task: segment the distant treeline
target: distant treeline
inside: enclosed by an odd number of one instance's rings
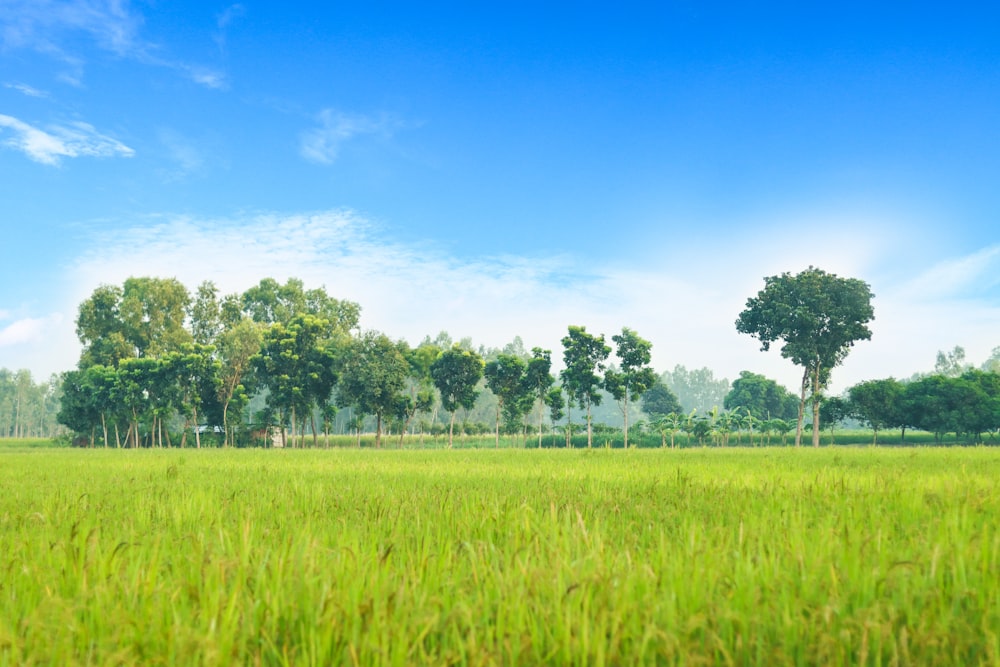
[[[57,416],[60,404],[61,384],[60,376],[53,376],[46,382],[37,384],[29,370],[12,371],[7,369],[0,369],[0,438],[53,438],[66,429],[58,423]]]
[[[296,278],[282,284],[268,278],[241,294],[221,296],[211,282],[202,283],[193,294],[175,279],[129,278],[122,286],[102,285],[79,308],[76,329],[83,347],[78,368],[37,386],[26,371],[0,371],[0,437],[53,437],[62,425],[89,446],[318,445],[343,442],[346,433],[358,444],[392,435],[397,446],[439,436],[484,439],[527,446],[623,445],[660,446],[783,444],[795,427],[803,401],[773,380],[745,370],[734,382],[715,378],[710,370],[679,367],[657,375],[649,366],[651,344],[627,327],[610,339],[571,325],[562,341],[563,370],[556,377],[551,371],[551,350],[526,349],[520,337],[501,349],[476,348],[470,338],[456,341],[443,332],[414,346],[359,327],[360,305],[330,297],[323,288],[308,289]],[[962,348],[940,354],[934,375],[863,382],[838,397],[822,396],[820,415],[824,431],[860,425],[870,427],[875,441],[885,429],[928,431],[941,443],[952,433],[958,441],[992,441],[1000,426],[999,348],[981,370],[966,365]]]

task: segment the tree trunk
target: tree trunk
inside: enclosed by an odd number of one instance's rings
[[[455,410],[451,414],[449,429],[449,433],[448,448],[451,449],[453,448],[453,430],[455,419]]]
[[[568,450],[571,446],[572,427],[571,416],[571,399],[567,401],[567,421],[565,434],[566,446]]]
[[[628,416],[629,400],[629,393],[626,389],[624,400],[624,407],[623,411],[624,421],[624,427],[623,431],[624,439],[624,448],[628,450],[629,444],[628,438],[629,424]]]
[[[230,443],[230,432],[228,424],[228,410],[230,399],[227,398],[223,405],[223,417],[224,437],[223,448],[227,447]]]
[[[542,409],[540,408],[538,412],[539,425],[538,426],[538,448],[541,449],[542,447],[542,441],[543,421],[544,421]]]
[[[587,443],[588,449],[592,447],[592,423],[591,402],[588,397],[587,406]]]
[[[104,441],[104,448],[108,448],[108,430],[106,422],[105,414],[103,411],[101,414],[101,419]]]
[[[382,418],[382,416],[380,412],[376,414],[376,450],[381,448]]]
[[[820,393],[820,367],[818,361],[814,370],[813,389],[813,420],[812,443],[814,448],[820,447],[820,402],[821,398]]]
[[[795,447],[801,446],[801,439],[803,428],[805,397],[806,390],[809,380],[809,370],[807,366],[804,372],[803,378],[801,382],[800,393],[800,401],[798,410],[796,432]]]

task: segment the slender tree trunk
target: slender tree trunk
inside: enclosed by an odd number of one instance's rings
[[[108,448],[108,431],[105,414],[102,410],[101,417],[102,429],[103,433],[104,443],[104,448]]]
[[[227,398],[223,405],[223,417],[224,437],[223,448],[227,447],[230,443],[230,434],[228,422],[228,408],[231,399]]]
[[[197,408],[195,405],[192,409],[192,416],[194,424],[194,429],[196,445],[196,448],[201,449],[200,436],[200,431],[199,427],[198,418]]]
[[[812,441],[813,447],[818,448],[820,445],[820,398],[820,367],[818,361],[814,370],[813,389],[813,424]]]
[[[376,433],[376,450],[381,448],[382,418],[382,416],[380,412],[376,414],[376,426],[377,424]]]
[[[451,414],[449,429],[449,436],[448,447],[449,449],[453,448],[453,431],[455,419],[455,410]]]
[[[588,449],[592,447],[592,421],[591,404],[591,400],[588,399],[587,404],[587,443]]]
[[[314,448],[318,448],[318,432],[316,426],[315,415],[314,411],[310,411],[310,421],[313,437],[313,444]]]
[[[499,449],[499,438],[500,422],[500,418],[501,412],[499,399],[497,402],[496,415],[495,438],[495,449]]]
[[[571,408],[572,403],[572,399],[567,400],[567,419],[565,435],[566,447],[568,450],[571,446],[572,427],[571,416],[572,409]]]
[[[543,420],[544,422],[543,413],[543,405],[545,404],[540,404],[538,412],[538,418],[539,422],[538,427],[538,448],[541,449],[542,447],[542,438]]]
[[[805,395],[809,380],[809,370],[807,366],[804,372],[803,378],[801,383],[800,392],[800,399],[798,411],[796,432],[795,447],[799,447],[801,444],[801,439],[803,428],[804,413]]]
[[[629,391],[626,389],[624,400],[624,408],[623,412],[624,416],[624,448],[628,450],[629,444],[628,436],[629,426],[629,409]]]

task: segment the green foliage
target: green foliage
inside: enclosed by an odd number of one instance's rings
[[[982,433],[1000,431],[1000,375],[976,370],[969,370],[959,377],[955,378],[938,375],[927,376],[906,385],[904,400],[904,415],[911,426],[934,433],[939,441],[946,433],[965,434],[980,442]]]
[[[841,363],[855,342],[870,339],[872,333],[867,324],[875,317],[871,302],[873,296],[867,283],[857,279],[842,278],[812,267],[794,276],[787,272],[777,276],[765,277],[765,288],[749,300],[736,321],[736,330],[759,339],[762,351],[767,351],[772,343],[782,340],[781,355],[804,368],[802,401],[805,399],[805,389],[811,381],[813,405],[813,445],[819,445],[819,416],[822,390],[829,380],[830,372]],[[801,420],[796,442],[801,429]]]
[[[603,335],[597,336],[587,333],[585,326],[569,325],[567,337],[562,338],[564,367],[560,374],[563,386],[570,400],[586,411],[587,419],[588,447],[592,445],[592,407],[601,403],[602,396],[604,364],[611,352],[611,347],[605,344]]]
[[[873,431],[873,444],[877,444],[879,430],[893,426],[906,426],[901,403],[906,389],[901,383],[891,377],[887,379],[867,381],[853,386],[848,390],[850,414],[868,425]]]
[[[749,371],[742,371],[738,379],[733,382],[731,389],[724,399],[723,405],[726,410],[742,410],[747,411],[760,421],[773,418],[790,419],[797,419],[798,399],[785,388],[773,380]]]
[[[34,380],[30,371],[23,369],[16,371],[0,368],[0,438],[55,437],[60,433],[57,417],[61,399],[61,382],[57,376],[53,376],[48,382],[39,383]]]
[[[381,448],[382,422],[385,417],[398,413],[405,398],[403,392],[409,366],[400,348],[384,334],[372,331],[364,333],[350,344],[343,356],[338,391],[338,403],[342,406],[353,405],[362,414],[375,415],[377,421],[376,434],[376,447]]]
[[[641,405],[643,412],[655,421],[671,413],[681,413],[683,410],[676,396],[662,381],[657,380],[642,394]]]
[[[620,405],[624,419],[624,436],[625,446],[628,447],[629,424],[629,403],[639,398],[656,382],[656,374],[649,365],[651,358],[651,343],[640,337],[632,330],[626,327],[621,333],[611,337],[616,344],[616,356],[618,360],[618,368],[608,368],[605,374],[604,387]]]
[[[531,390],[526,375],[528,365],[522,358],[513,354],[503,353],[484,365],[484,376],[487,388],[497,397],[497,408],[495,432],[496,446],[499,446],[499,438],[502,422],[507,432],[516,431],[524,416],[530,408]]]
[[[471,409],[479,392],[475,387],[483,376],[484,368],[483,359],[475,352],[462,348],[457,344],[449,349],[443,351],[430,367],[430,373],[434,383],[440,393],[442,407],[451,414],[449,430],[449,448],[453,445],[455,413],[459,408]]]
[[[77,334],[83,346],[80,368],[98,364],[116,367],[122,359],[138,357],[155,357],[178,348],[193,339],[184,324],[191,298],[186,288],[178,280],[144,277],[133,277],[126,280],[121,288],[105,285],[96,289],[92,296],[81,304],[77,321]]]

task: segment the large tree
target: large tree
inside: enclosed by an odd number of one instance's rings
[[[155,357],[177,349],[192,340],[191,334],[184,326],[191,297],[184,285],[174,278],[130,277],[121,287],[104,285],[99,287],[80,306],[77,321],[77,334],[84,348],[80,363],[81,368],[96,364],[116,366],[122,359],[140,357]]]
[[[374,415],[376,419],[376,449],[381,448],[382,423],[385,417],[393,414],[400,404],[409,367],[399,346],[382,333],[370,331],[353,340],[344,354],[340,370],[337,399],[340,406],[354,406],[360,414]]]
[[[328,322],[321,318],[307,314],[294,316],[288,324],[276,323],[265,333],[260,352],[255,358],[256,372],[260,382],[270,390],[267,398],[268,404],[278,416],[278,426],[283,429],[290,423],[292,427],[292,442],[295,443],[297,421],[313,415],[313,407],[325,403],[336,381],[334,364],[336,351],[327,337]],[[313,429],[314,442],[319,435],[314,424]]]
[[[433,381],[440,393],[443,408],[450,413],[449,436],[449,448],[453,447],[453,434],[456,411],[460,408],[468,410],[472,408],[479,393],[475,386],[483,376],[484,364],[482,357],[474,351],[462,348],[458,343],[442,352],[431,366],[430,370]]]
[[[556,380],[550,372],[551,368],[551,351],[535,347],[531,351],[531,357],[528,361],[525,373],[525,380],[526,392],[538,406],[538,447],[541,448],[544,417],[542,413],[546,404],[547,395]]]
[[[414,349],[409,347],[403,340],[397,344],[408,365],[406,392],[401,396],[397,410],[403,422],[400,432],[399,446],[402,447],[404,437],[414,416],[418,413],[431,411],[436,402],[435,388],[430,372],[431,366],[441,352],[440,348],[431,343],[425,342]]]
[[[587,439],[588,447],[592,447],[592,407],[601,403],[602,375],[605,369],[604,364],[611,352],[611,347],[605,344],[604,335],[596,336],[587,332],[585,327],[569,325],[567,337],[562,338],[564,367],[560,375],[569,400],[568,406],[574,402],[582,409],[586,409],[587,421]],[[571,424],[567,426],[567,443],[569,443]],[[568,420],[571,420],[571,412],[567,410]]]
[[[849,400],[848,408],[851,415],[867,424],[873,431],[873,444],[877,445],[879,430],[894,426],[905,426],[902,416],[901,402],[904,396],[905,388],[901,383],[893,378],[862,382],[849,388],[848,392]]]
[[[821,392],[828,382],[832,369],[840,364],[856,341],[870,339],[872,333],[867,324],[875,317],[871,302],[873,295],[868,284],[858,279],[842,278],[813,267],[798,274],[785,273],[765,278],[765,287],[754,297],[750,298],[736,321],[736,329],[760,340],[762,351],[767,351],[772,343],[783,341],[780,354],[803,369],[795,444],[800,446],[807,389],[811,384],[813,412],[813,445],[819,447]]]
[[[618,402],[624,418],[624,446],[628,448],[629,438],[629,418],[630,402],[640,398],[656,380],[656,375],[650,366],[652,344],[639,336],[635,331],[625,327],[620,334],[611,337],[616,344],[615,354],[618,359],[618,368],[609,368],[605,375],[605,388]]]
[[[520,421],[524,414],[523,410],[529,388],[526,382],[527,364],[516,354],[502,353],[485,365],[484,372],[487,387],[497,399],[496,408],[495,447],[499,447],[499,437],[502,424],[513,425]]]

